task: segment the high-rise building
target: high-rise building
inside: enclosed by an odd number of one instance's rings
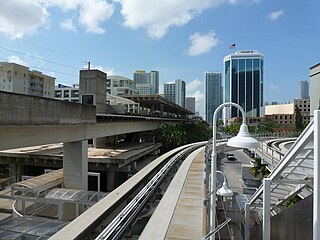
[[[224,102],[233,102],[239,104],[244,110],[249,117],[260,117],[260,109],[263,105],[263,72],[264,56],[257,51],[250,50],[248,51],[236,51],[236,53],[228,55],[224,59]],[[240,111],[236,108],[232,107],[230,112],[227,113],[226,118],[233,117],[241,117]]]
[[[222,75],[220,72],[205,72],[205,110],[206,122],[212,126],[212,122],[213,114],[216,109],[222,102],[222,88],[221,86],[222,80],[221,81]],[[221,116],[220,112],[218,116]]]
[[[309,85],[308,81],[304,80],[300,81],[299,82],[299,87],[300,99],[309,99]]]
[[[320,109],[320,90],[319,92],[320,86],[320,63],[319,63],[311,67],[310,68],[310,115],[313,116],[314,112],[314,110],[316,110]]]
[[[55,78],[47,75],[45,75],[38,71],[33,70],[29,70],[29,68],[15,63],[0,62],[0,90],[2,91],[18,93],[35,96],[50,98],[54,98],[55,88]]]
[[[185,107],[186,89],[186,85],[184,81],[180,79],[176,79],[174,83],[170,83],[164,84],[164,95],[167,100],[173,102],[182,107]]]
[[[175,103],[175,96],[176,90],[176,86],[175,82],[173,83],[165,83],[164,86],[164,95],[165,99],[166,99],[171,102]]]
[[[134,82],[135,80],[136,89],[138,93],[139,94],[159,94],[159,72],[157,71],[152,71],[149,73],[146,72],[141,70],[138,70],[134,72],[133,77]]]
[[[195,97],[186,97],[185,102],[185,108],[191,112],[195,113]]]

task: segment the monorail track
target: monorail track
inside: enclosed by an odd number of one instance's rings
[[[49,239],[95,239],[99,240],[104,239],[121,239],[135,220],[150,198],[175,166],[192,152],[205,145],[205,142],[190,144],[172,150],[157,158],[147,166],[130,178],[124,183],[85,212]]]

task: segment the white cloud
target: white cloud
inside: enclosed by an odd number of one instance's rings
[[[203,93],[198,90],[199,91],[197,91],[191,95],[191,97],[195,97],[196,101],[196,112],[197,110],[200,114],[200,116],[203,116],[204,110],[204,103],[205,97],[204,93]]]
[[[113,15],[114,9],[114,5],[110,4],[103,0],[91,0],[89,1],[81,1],[80,8],[80,13],[79,20],[80,24],[84,26],[87,32],[90,32],[100,34],[105,33],[105,29],[104,29],[99,25],[108,19]]]
[[[272,84],[269,89],[271,90],[269,91],[279,91],[280,87],[279,85]]]
[[[179,27],[184,25],[194,18],[201,14],[201,12],[207,9],[223,3],[228,3],[232,4],[236,1],[220,0],[184,0],[186,1],[178,0],[112,0],[115,2],[119,2],[122,6],[121,13],[124,18],[124,25],[133,29],[143,28],[147,30],[148,35],[152,38],[158,39],[164,36],[170,27]]]
[[[269,14],[269,18],[271,21],[275,21],[276,20],[285,13],[283,12],[285,11],[279,10],[281,11],[276,11],[272,12]]]
[[[67,12],[68,11],[78,11],[79,19],[78,17],[79,24],[83,26],[87,32],[101,34],[105,32],[105,29],[101,27],[101,24],[107,20],[113,15],[114,11],[114,4],[109,3],[105,0],[92,0],[88,1],[78,0],[38,0],[48,7],[59,7],[63,10]]]
[[[9,0],[4,1],[0,1],[0,31],[11,38],[21,38],[25,35],[31,35],[37,33],[38,29],[49,26],[49,12],[50,8],[57,7],[61,9],[65,12],[73,11],[77,17],[78,24],[82,26],[88,32],[100,34],[104,33],[105,29],[101,25],[113,15],[114,11],[114,5],[106,0],[92,0],[88,1],[76,0],[36,0],[32,1],[28,0]],[[67,19],[60,23],[60,25],[63,29],[74,31],[76,30],[76,26],[71,19]]]
[[[0,31],[12,39],[21,38],[26,34],[29,35],[36,34],[39,27],[47,27],[49,22],[48,19],[49,14],[45,7],[44,7],[36,1],[22,0],[12,0],[8,1],[0,1]]]
[[[187,53],[189,56],[194,56],[202,54],[208,52],[214,47],[218,45],[219,41],[215,36],[215,33],[213,32],[209,32],[208,34],[202,35],[198,33],[192,34],[189,38],[190,43],[191,41],[191,45],[188,50]]]
[[[17,56],[13,56],[15,55],[8,57],[7,61],[11,63],[14,63],[19,64],[25,66],[26,66],[25,62]]]
[[[186,86],[187,91],[187,95],[191,95],[195,93],[197,91],[199,91],[199,87],[202,87],[203,85],[203,84],[200,80],[196,79],[191,82],[187,83],[187,88]]]
[[[60,27],[63,29],[67,30],[68,31],[77,32],[76,26],[74,25],[73,20],[69,18],[70,19],[67,19],[64,21],[60,23]]]
[[[96,69],[101,71],[105,73],[107,73],[108,76],[114,75],[118,75],[118,73],[116,73],[114,68],[110,67],[104,67],[100,65],[98,65],[96,66],[91,64],[90,69]],[[88,68],[87,64],[86,66],[83,66],[83,69],[87,69]]]

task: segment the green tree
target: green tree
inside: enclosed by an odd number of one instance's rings
[[[255,177],[259,177],[261,179],[268,176],[270,172],[267,168],[267,164],[262,164],[260,158],[256,158],[255,157],[254,166],[250,168],[250,173]]]
[[[182,127],[186,134],[186,143],[190,143],[208,140],[209,139],[212,137],[212,129],[207,122],[203,121],[200,121],[200,122],[193,123],[195,122],[190,123],[186,123],[182,125]]]
[[[178,125],[170,124],[165,123],[161,128],[160,131],[160,140],[162,143],[166,151],[177,147],[186,143],[186,134],[182,127]]]
[[[303,119],[301,113],[301,112],[298,106],[296,104],[295,109],[295,125],[296,131],[302,131],[304,128]]]
[[[235,135],[239,132],[241,124],[242,123],[235,123],[231,125],[227,125],[224,129],[224,132],[230,134]]]

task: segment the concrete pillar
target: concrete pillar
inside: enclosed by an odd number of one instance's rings
[[[85,141],[69,142],[63,144],[63,161],[64,183],[64,187],[67,188],[83,190],[87,190],[88,188],[88,144],[87,140],[83,140]]]
[[[113,171],[108,171],[107,174],[107,191],[110,192],[114,190],[115,188],[115,172]]]

